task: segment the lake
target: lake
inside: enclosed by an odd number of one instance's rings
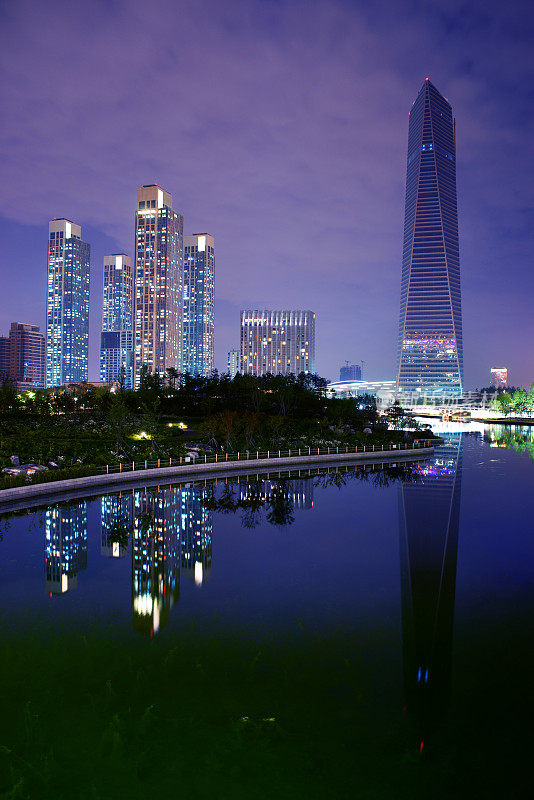
[[[532,625],[534,569],[534,469],[530,430],[507,431],[501,427],[444,424],[440,429],[445,441],[429,459],[414,464],[299,473],[150,487],[54,505],[0,518],[1,700],[3,723],[0,738],[0,797],[19,798],[147,798],[163,793],[184,798],[390,798],[525,797],[530,795],[529,757],[532,710]]]

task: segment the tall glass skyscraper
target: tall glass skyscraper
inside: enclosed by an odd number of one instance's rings
[[[398,351],[397,393],[415,392],[434,397],[453,397],[461,395],[463,390],[463,352],[456,180],[455,123],[451,106],[427,77],[410,111],[408,147],[404,235]]]
[[[183,250],[183,217],[173,210],[173,196],[155,184],[138,188],[135,221],[134,332],[135,357],[134,388],[138,388],[142,368],[145,364],[150,374],[158,373],[162,379],[170,366],[180,371],[182,362]]]
[[[182,371],[198,376],[209,377],[214,369],[214,267],[215,263],[214,244],[214,237],[208,234],[196,234],[184,238],[184,281],[183,304],[183,348]]]
[[[110,383],[123,380],[125,388],[129,389],[133,388],[133,332],[132,327],[133,317],[132,313],[133,305],[133,276],[130,257],[124,254],[104,255],[103,270],[103,316],[100,355],[100,380]]]
[[[88,377],[89,288],[90,276],[90,245],[81,240],[81,226],[65,219],[57,219],[49,222],[47,302],[46,311],[47,330],[46,335],[46,387],[60,386],[65,383],[87,381]]]

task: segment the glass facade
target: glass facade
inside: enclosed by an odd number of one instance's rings
[[[172,195],[156,185],[140,187],[137,192],[137,207],[135,219],[134,331],[134,387],[138,389],[142,367],[146,365],[150,374],[158,373],[163,380],[167,368],[181,369],[182,357],[183,258],[183,217],[172,209]]]
[[[133,334],[132,327],[133,315],[133,276],[130,257],[124,254],[116,254],[104,257],[103,286],[103,316],[100,355],[100,380],[111,383],[123,381],[125,388],[129,389],[133,388]]]
[[[183,348],[182,371],[198,376],[210,376],[214,368],[214,269],[215,261],[213,236],[206,234],[198,234],[184,238],[184,281],[183,304]]]
[[[90,279],[90,245],[81,240],[81,227],[66,219],[52,220],[49,225],[47,301],[46,314],[47,327],[46,338],[46,387],[60,386],[66,383],[85,382],[88,378],[89,291]]]
[[[255,375],[276,374],[315,373],[315,314],[308,310],[282,311],[246,310],[241,312],[241,342],[240,361],[243,374]]]
[[[456,397],[463,393],[463,353],[456,178],[455,125],[451,106],[427,78],[410,112],[407,167],[405,214],[398,353],[397,392],[401,394],[417,392],[431,397]]]

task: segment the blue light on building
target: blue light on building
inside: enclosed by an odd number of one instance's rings
[[[65,384],[87,381],[88,377],[89,290],[90,280],[90,245],[81,240],[81,226],[64,219],[49,221],[47,301],[46,310],[46,387],[53,387]]]
[[[133,274],[130,257],[124,254],[116,254],[104,257],[103,286],[103,311],[100,353],[100,380],[109,383],[122,382],[125,388],[133,389],[134,354],[133,333]]]
[[[214,268],[215,264],[214,237],[208,234],[197,234],[184,238],[184,283],[183,306],[183,350],[182,371],[192,375],[209,377],[214,369]]]

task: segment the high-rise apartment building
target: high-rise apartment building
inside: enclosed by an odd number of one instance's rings
[[[57,219],[49,222],[47,299],[46,310],[46,387],[60,386],[65,383],[88,381],[89,297],[90,273],[90,245],[81,239],[81,226],[65,219]]]
[[[10,345],[10,376],[18,389],[24,390],[44,388],[45,355],[45,339],[38,326],[24,323],[12,322],[9,339]]]
[[[105,255],[103,262],[103,315],[100,354],[100,380],[111,383],[123,380],[126,389],[133,389],[133,275],[130,257],[124,254]]]
[[[237,349],[232,349],[228,351],[227,362],[227,370],[231,379],[233,379],[240,370],[240,351]]]
[[[491,381],[491,385],[497,389],[507,387],[508,383],[507,368],[491,368],[490,371]]]
[[[256,310],[246,310],[241,312],[241,338],[240,361],[243,374],[257,375],[272,374],[315,373],[315,314],[310,310],[278,311]]]
[[[460,396],[463,390],[463,350],[456,182],[455,124],[450,105],[427,77],[410,111],[408,145],[405,214],[398,353],[397,393],[419,393],[433,397]]]
[[[172,367],[180,371],[182,360],[183,252],[183,217],[173,210],[173,196],[155,184],[137,189],[137,207],[135,217],[134,329],[134,387],[138,387],[142,368],[145,364],[150,373],[157,373],[163,379],[167,369]]]
[[[214,368],[214,270],[215,264],[214,237],[205,233],[184,237],[184,279],[183,302],[183,342],[182,371],[198,376],[210,376]]]
[[[20,390],[40,389],[44,387],[45,353],[45,343],[44,336],[37,326],[24,323],[12,322],[9,337],[0,337],[0,379],[7,378]]]

